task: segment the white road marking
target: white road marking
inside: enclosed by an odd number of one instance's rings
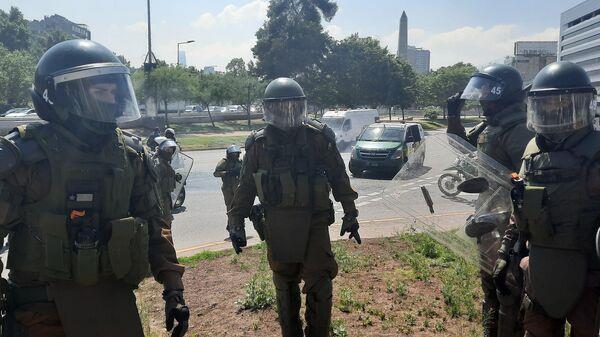
[[[380,194],[380,192],[376,192],[372,193],[366,195],[368,196],[375,196]]]
[[[370,204],[370,203],[368,200],[367,202],[363,202],[356,204],[356,207],[359,207],[364,206]]]
[[[377,202],[382,200],[382,198],[380,197],[376,198],[373,199],[369,201],[371,202]]]

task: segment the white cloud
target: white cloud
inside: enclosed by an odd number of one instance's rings
[[[215,17],[210,13],[204,13],[195,21],[191,23],[191,26],[195,28],[203,29],[207,29],[213,27],[216,23],[217,21]]]
[[[207,29],[222,25],[242,24],[250,22],[263,21],[266,19],[268,7],[268,1],[264,0],[254,0],[240,7],[230,4],[224,7],[222,11],[217,14],[209,13],[209,12],[201,14],[197,20],[191,23],[192,28]]]
[[[460,27],[451,31],[433,34],[419,28],[409,29],[409,44],[431,50],[431,67],[434,69],[459,62],[469,62],[477,66],[488,64],[493,61],[501,60],[504,56],[513,55],[514,42],[521,40],[556,40],[558,36],[558,28],[547,28],[540,32],[535,32],[523,35],[521,27],[515,25],[505,24],[488,28],[468,26]],[[390,34],[380,37],[383,46],[387,46],[391,52],[396,52],[397,46],[398,30]]]
[[[332,37],[335,39],[343,39],[345,36],[345,34],[343,34],[343,29],[339,26],[332,24],[325,26],[324,28],[327,33]]]
[[[143,21],[140,21],[133,24],[126,26],[125,25],[125,30],[132,33],[146,33],[147,29],[147,23]]]

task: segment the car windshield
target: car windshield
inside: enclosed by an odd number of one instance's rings
[[[403,142],[404,138],[405,129],[396,127],[392,128],[383,126],[379,126],[375,127],[370,127],[366,129],[363,133],[360,138],[361,141],[369,141],[392,142]]]
[[[323,117],[321,121],[332,129],[336,130],[341,129],[344,119],[343,117]]]

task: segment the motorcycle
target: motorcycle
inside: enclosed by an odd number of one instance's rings
[[[445,169],[444,171],[455,171],[451,172],[444,173],[439,177],[437,182],[439,190],[445,195],[451,197],[457,196],[461,191],[457,188],[459,184],[468,179],[478,175],[475,168],[459,158],[454,161],[453,165]]]

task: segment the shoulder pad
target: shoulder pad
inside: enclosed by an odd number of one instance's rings
[[[580,141],[577,145],[572,148],[572,152],[577,156],[589,159],[596,158],[600,155],[600,131],[593,130],[586,135],[583,140]]]
[[[39,127],[43,124],[39,124],[35,124],[23,125],[16,128],[8,135],[5,138],[13,144],[20,152],[21,161],[26,164],[33,164],[42,160],[46,159],[46,154],[37,141],[33,138],[31,130]]]
[[[141,138],[140,137],[126,131],[122,130],[121,130],[124,140],[126,146],[133,149],[134,150],[139,154],[145,153],[144,152],[144,146]]]
[[[336,142],[335,132],[329,127],[325,124],[315,120],[311,119],[307,120],[306,124],[309,128],[310,129],[316,131],[320,133],[331,143],[335,144]]]
[[[247,138],[245,142],[245,147],[246,151],[258,140],[264,138],[264,128],[257,131],[252,131],[252,132]]]
[[[0,137],[0,177],[3,177],[13,172],[17,168],[21,161],[22,156],[19,148],[12,141],[5,137]]]
[[[533,154],[541,152],[537,144],[536,138],[534,136],[534,138],[530,140],[525,149],[523,154],[522,159],[525,159]]]

